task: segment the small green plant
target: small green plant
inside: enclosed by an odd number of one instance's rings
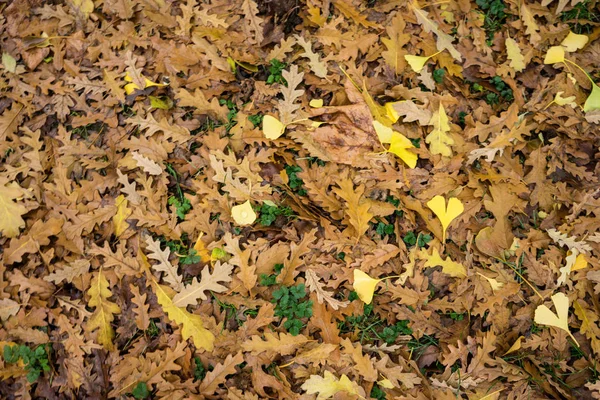
[[[384,400],[387,398],[386,395],[385,391],[378,385],[377,384],[373,386],[373,387],[370,394],[370,398],[373,398],[379,400]]]
[[[383,222],[379,222],[376,227],[376,233],[383,237],[386,235],[390,236],[394,234],[394,225],[392,224],[388,224]]]
[[[5,362],[10,363],[17,363],[20,359],[24,364],[24,368],[27,372],[26,379],[31,383],[38,379],[42,372],[49,372],[50,368],[48,356],[44,345],[37,346],[33,351],[30,347],[23,345],[18,345],[12,346],[5,345],[3,355]]]
[[[503,81],[501,77],[495,75],[489,82],[494,85],[495,89],[499,92],[499,96],[506,102],[512,102],[514,99],[513,90]]]
[[[264,115],[262,114],[254,114],[256,115],[251,115],[247,117],[249,121],[253,124],[255,128],[260,126],[263,120]]]
[[[180,258],[180,263],[188,265],[198,263],[201,261],[201,257],[198,255],[196,250],[194,249],[190,249],[188,253],[184,256]]]
[[[237,120],[236,120],[238,112],[237,106],[236,105],[232,100],[228,99],[220,99],[219,102],[221,105],[225,105],[229,110],[227,116],[227,122],[225,125],[226,131],[228,132],[237,124]]]
[[[433,78],[435,82],[440,84],[443,82],[443,78],[444,76],[446,71],[443,69],[437,69],[433,71]]]
[[[417,234],[416,236],[414,231],[410,231],[403,237],[403,241],[408,245],[411,246],[418,245],[419,249],[423,247],[433,239],[431,235],[427,234],[419,233],[417,237]]]
[[[278,216],[284,216],[289,218],[294,216],[294,212],[290,207],[284,206],[271,205],[266,203],[263,203],[258,210],[260,214],[259,221],[261,225],[266,226],[271,226]]]
[[[386,327],[381,331],[380,338],[386,342],[389,345],[393,344],[397,338],[400,334],[407,335],[412,335],[413,332],[411,328],[408,328],[409,320],[401,320],[394,325]]]
[[[484,26],[487,36],[487,44],[491,46],[495,32],[501,29],[502,25],[505,24],[508,14],[504,11],[507,7],[503,0],[476,0],[476,3],[485,15]]]
[[[174,196],[170,196],[168,199],[168,204],[173,206],[175,207],[177,216],[181,219],[185,219],[186,214],[192,209],[190,201],[187,198],[183,197],[183,201],[178,198]]]
[[[449,315],[452,320],[456,321],[460,321],[464,320],[465,314],[466,313],[458,313],[453,311],[452,313],[451,311]]]
[[[270,62],[269,71],[269,75],[267,78],[267,84],[279,83],[287,86],[287,81],[282,76],[282,72],[287,66],[287,64],[273,58]]]
[[[148,328],[146,329],[146,333],[150,338],[154,338],[156,337],[160,334],[160,330],[153,319],[151,319]]]
[[[207,370],[204,366],[199,357],[194,357],[194,365],[195,363],[194,372],[194,381],[202,381],[205,377],[208,371]]]
[[[140,400],[148,398],[150,395],[150,391],[149,391],[146,383],[144,382],[139,382],[136,386],[131,393],[135,399]]]
[[[303,196],[307,194],[306,190],[303,187],[304,183],[302,179],[297,176],[297,173],[302,171],[302,168],[298,166],[286,165],[285,170],[288,176],[289,180],[289,185],[291,189],[299,195]]]
[[[170,249],[170,251],[178,256],[181,264],[193,264],[202,261],[196,250],[192,248],[188,248],[184,242],[188,242],[188,237],[186,233],[181,235],[181,240],[167,240],[162,236],[158,237],[159,241]]]
[[[313,301],[304,299],[307,295],[304,283],[295,286],[291,287],[282,286],[273,292],[273,297],[272,302],[276,304],[275,311],[275,315],[286,319],[284,326],[292,336],[298,335],[303,326],[302,318],[308,318],[312,316],[312,311]]]
[[[264,286],[275,286],[277,277],[285,265],[281,264],[275,264],[274,269],[274,274],[269,275],[265,274],[261,274],[260,277],[260,284]]]

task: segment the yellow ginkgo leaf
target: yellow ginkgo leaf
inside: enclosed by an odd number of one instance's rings
[[[394,132],[393,129],[387,126],[376,120],[373,120],[373,126],[377,134],[379,139],[382,144],[389,143],[391,142],[392,138]]]
[[[309,103],[310,107],[317,108],[319,108],[323,107],[323,99],[312,99]]]
[[[499,282],[496,280],[492,278],[488,278],[488,277],[478,272],[477,274],[486,279],[490,285],[492,289],[493,292],[500,289],[504,286],[504,283]]]
[[[578,105],[575,103],[576,96],[571,96],[564,98],[560,96],[565,92],[560,91],[562,92],[557,92],[553,101],[557,104],[561,106],[568,105],[572,107],[573,108],[574,108]]]
[[[566,38],[561,42],[561,46],[565,47],[565,50],[569,52],[573,52],[583,48],[589,40],[588,36],[574,33],[570,31]]]
[[[574,263],[571,268],[571,271],[575,271],[587,268],[588,264],[587,260],[583,254],[578,254],[576,258]]]
[[[464,207],[462,203],[459,199],[454,197],[449,199],[447,208],[446,206],[444,197],[437,195],[426,204],[431,209],[441,222],[443,230],[443,242],[445,242],[446,236],[446,231],[451,222],[461,214],[463,213]]]
[[[239,225],[251,225],[257,219],[257,215],[253,209],[249,200],[248,200],[242,204],[234,206],[231,210],[231,214],[235,222]]]
[[[579,346],[578,342],[569,330],[568,322],[569,300],[567,296],[564,293],[560,292],[551,296],[552,302],[553,302],[557,313],[555,315],[546,305],[541,305],[536,308],[534,319],[535,323],[543,325],[552,326],[566,331],[576,344]]]
[[[284,133],[285,129],[285,125],[275,117],[269,115],[265,115],[263,119],[263,132],[266,138],[273,140],[277,139]]]
[[[600,87],[593,83],[592,86],[592,91],[590,95],[588,97],[585,103],[583,108],[585,113],[586,112],[599,109],[600,109]]]
[[[356,292],[361,300],[366,304],[370,304],[372,300],[376,286],[382,280],[371,278],[368,274],[358,269],[354,269],[354,280],[353,287]]]
[[[565,58],[565,52],[563,47],[561,46],[554,46],[549,48],[547,52],[544,60],[544,64],[553,64],[557,63],[564,62]]]
[[[385,378],[377,382],[378,385],[385,388],[389,389],[393,389],[395,388],[391,381],[389,379]]]
[[[430,56],[426,56],[405,55],[404,58],[415,72],[420,73],[423,68],[430,58],[434,56],[436,54]]]
[[[426,268],[433,268],[438,266],[442,266],[442,272],[452,277],[459,278],[463,278],[467,276],[466,272],[466,268],[461,264],[452,260],[448,256],[444,261],[441,257],[437,249],[433,248],[432,254],[430,255],[423,249],[420,255],[427,260],[424,266]]]
[[[395,110],[394,105],[405,102],[406,101],[398,101],[396,102],[391,102],[385,103],[385,108],[387,116],[392,122],[393,123],[397,122],[399,118],[399,113]]]
[[[133,84],[133,79],[131,77],[128,72],[127,72],[124,78],[125,81],[130,83],[125,85],[124,89],[127,95],[133,93],[136,89],[140,89],[139,86],[134,83]],[[144,77],[145,83],[145,88],[154,86],[158,87],[162,87],[167,85],[154,82]]]
[[[523,336],[519,336],[515,341],[511,347],[502,355],[505,356],[518,350],[521,348],[521,342],[524,337]]]
[[[390,142],[390,146],[388,151],[394,154],[404,161],[410,168],[415,168],[418,159],[418,155],[408,150],[415,147],[410,140],[403,135],[398,132],[394,131],[391,138]]]

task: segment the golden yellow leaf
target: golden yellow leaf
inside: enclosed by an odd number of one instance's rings
[[[445,244],[446,236],[446,231],[452,221],[460,215],[464,211],[464,207],[462,203],[459,199],[454,197],[449,199],[447,207],[444,197],[437,195],[428,202],[427,206],[431,209],[441,222],[443,230],[443,241]]]
[[[430,145],[429,149],[432,154],[441,154],[442,156],[449,157],[453,155],[450,146],[454,144],[454,140],[447,134],[450,130],[449,120],[442,104],[440,103],[438,111],[434,112],[430,121],[429,124],[434,127],[433,131],[426,137],[425,141]]]
[[[444,261],[441,257],[437,249],[433,248],[432,254],[430,255],[424,250],[422,250],[421,255],[425,257],[427,261],[424,266],[426,268],[433,268],[437,266],[442,266],[442,272],[448,275],[453,277],[462,278],[466,277],[466,268],[462,264],[455,262],[448,257]]]
[[[195,314],[189,313],[186,309],[175,306],[170,298],[161,285],[154,281],[154,285],[156,289],[157,300],[169,318],[177,324],[181,325],[181,332],[184,339],[191,338],[196,348],[202,348],[208,351],[213,351],[214,345],[215,335],[204,327],[201,317]]]
[[[370,304],[372,300],[376,286],[382,280],[371,278],[368,274],[358,269],[354,269],[354,278],[353,287],[356,292],[361,300],[366,304]]]
[[[140,88],[137,84],[133,83],[133,79],[129,74],[129,72],[127,72],[124,78],[125,81],[130,83],[125,85],[124,89],[127,95],[131,94],[132,93],[136,90],[154,86],[158,87],[162,87],[167,86],[166,84],[162,84],[154,82],[145,77],[144,78],[145,86],[144,88]]]
[[[544,60],[544,64],[553,64],[557,63],[564,62],[565,58],[565,52],[563,47],[561,46],[554,46],[549,48],[547,52]]]
[[[394,131],[391,138],[390,142],[390,146],[388,151],[396,155],[401,159],[411,168],[415,168],[418,158],[417,154],[410,151],[407,149],[415,148],[411,141],[403,135],[398,132]]]
[[[413,70],[415,72],[420,73],[423,68],[428,61],[432,56],[427,56],[429,57],[424,56],[406,55],[404,57]]]
[[[378,385],[385,388],[390,389],[394,389],[395,387],[389,379],[385,378],[377,382]]]
[[[574,271],[584,269],[588,266],[588,262],[583,254],[578,254],[576,258],[574,263],[571,268],[571,271]]]
[[[90,288],[87,293],[90,297],[88,304],[89,307],[94,307],[95,309],[88,321],[86,327],[87,330],[92,331],[98,329],[97,342],[105,348],[110,351],[114,350],[114,345],[112,341],[114,337],[114,331],[111,324],[114,319],[114,315],[121,312],[120,307],[107,299],[113,295],[109,289],[109,284],[104,275],[101,268],[96,276],[92,281]]]
[[[25,227],[25,222],[21,216],[29,211],[23,206],[13,201],[22,196],[22,189],[17,186],[5,186],[0,183],[0,234],[5,237],[12,238],[19,235],[20,228]]]
[[[239,205],[234,206],[231,210],[231,214],[235,222],[239,225],[251,225],[257,219],[257,215],[253,209],[249,200]]]
[[[504,283],[499,282],[496,280],[492,278],[490,278],[478,272],[477,274],[486,279],[490,285],[492,289],[493,292],[500,289],[504,286]]]
[[[523,336],[519,336],[511,346],[503,355],[504,356],[505,356],[520,349],[521,347],[521,342],[524,337]]]
[[[525,61],[517,42],[512,38],[508,37],[505,42],[507,50],[507,56],[510,61],[509,66],[517,72],[519,72],[525,69]]]
[[[385,103],[384,107],[385,107],[387,117],[394,123],[397,122],[400,116],[396,109],[395,110],[394,106],[402,103],[405,103],[404,99],[403,101],[391,102]]]
[[[393,129],[383,124],[377,120],[373,120],[373,126],[377,134],[379,139],[382,144],[390,143],[394,132]]]
[[[198,237],[193,247],[194,250],[196,250],[196,254],[201,257],[201,262],[206,262],[211,259],[211,255],[206,247],[204,243],[201,239],[204,235],[204,233],[200,232]]]
[[[586,112],[599,109],[600,109],[600,87],[599,87],[594,83],[592,83],[592,90],[591,94],[587,98],[583,108],[585,113]]]
[[[271,140],[277,139],[282,136],[285,130],[285,125],[280,121],[276,118],[270,115],[265,115],[263,119],[263,133],[265,137]]]
[[[319,108],[323,107],[323,99],[313,99],[309,102],[309,106],[315,108]]]
[[[317,375],[311,375],[301,387],[304,390],[309,394],[318,394],[317,400],[324,400],[332,397],[339,392],[344,391],[352,395],[359,395],[360,389],[356,382],[352,382],[344,373],[339,380],[329,371],[325,370],[324,377]]]
[[[578,105],[575,103],[576,96],[571,96],[564,98],[560,96],[565,92],[559,91],[561,92],[557,92],[553,101],[555,103],[561,106],[568,105],[572,107],[573,108],[574,108]]]
[[[588,36],[574,33],[570,31],[566,38],[561,42],[561,46],[565,47],[565,50],[569,52],[573,52],[583,48],[587,44],[589,40]]]
[[[564,293],[560,292],[550,296],[557,312],[555,315],[547,306],[543,305],[538,306],[535,312],[534,320],[537,324],[551,326],[566,331],[576,344],[579,346],[578,342],[569,330],[568,322],[569,300],[567,296]]]
[[[117,206],[117,211],[115,215],[112,220],[113,220],[114,231],[116,236],[119,237],[129,226],[126,220],[132,213],[133,211],[127,207],[128,205],[128,200],[122,194],[117,197],[115,203]]]

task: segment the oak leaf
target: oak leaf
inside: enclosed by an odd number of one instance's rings
[[[153,269],[160,272],[164,272],[163,278],[165,282],[169,283],[176,291],[180,291],[183,287],[182,281],[182,277],[178,272],[176,266],[173,266],[169,260],[170,250],[167,246],[165,250],[161,250],[160,243],[158,240],[154,240],[149,235],[146,239],[147,250],[149,251],[148,258],[158,261],[159,263],[152,266]]]
[[[132,154],[133,159],[137,162],[137,166],[141,168],[146,172],[151,175],[161,175],[163,171],[162,167],[159,164],[136,151],[135,150]]]
[[[109,288],[109,284],[104,275],[101,268],[95,277],[92,281],[89,289],[87,293],[90,297],[87,306],[95,308],[94,312],[90,317],[85,328],[91,332],[98,329],[96,341],[110,351],[115,349],[113,342],[114,335],[114,331],[111,325],[114,319],[114,314],[121,313],[121,308],[116,304],[107,299],[113,295]]]
[[[323,377],[316,375],[312,375],[305,381],[301,387],[304,390],[309,394],[317,394],[317,400],[323,400],[328,399],[340,392],[347,392],[348,394],[360,396],[364,391],[359,387],[357,383],[352,381],[344,374],[342,374],[340,379],[336,378],[331,372],[325,370]]]
[[[273,352],[283,356],[295,353],[301,345],[308,342],[308,338],[301,334],[294,336],[288,333],[280,333],[278,335],[267,332],[264,336],[264,340],[257,336],[253,336],[241,344],[241,348],[246,352],[250,352],[255,355],[256,355],[262,352]]]
[[[341,301],[334,298],[334,293],[325,290],[325,285],[320,282],[318,277],[314,270],[308,269],[305,273],[306,284],[310,291],[315,293],[317,297],[319,303],[323,303],[324,301],[335,310],[346,307],[350,303],[347,301]]]
[[[206,395],[213,395],[217,390],[220,384],[225,383],[227,376],[235,374],[237,370],[237,366],[243,362],[244,358],[242,352],[239,352],[234,356],[230,353],[223,362],[215,365],[212,371],[208,372],[202,381],[198,389],[201,394]]]
[[[440,103],[438,110],[434,112],[428,125],[432,125],[434,128],[427,136],[425,140],[430,146],[429,149],[432,154],[440,154],[446,157],[452,157],[452,150],[450,146],[454,144],[454,140],[447,134],[451,129],[449,124],[449,120],[442,104]]]
[[[184,307],[196,303],[198,299],[207,300],[206,291],[221,293],[228,289],[226,287],[218,282],[230,282],[232,279],[231,274],[233,270],[233,265],[226,263],[222,263],[218,261],[214,266],[213,272],[211,275],[209,266],[205,266],[202,271],[200,279],[194,278],[190,284],[185,286],[180,292],[173,297],[173,304],[178,307]]]
[[[15,184],[11,185],[7,185],[0,182],[0,234],[5,237],[12,238],[17,236],[21,228],[25,227],[25,222],[21,216],[28,212],[27,208],[14,201],[22,196],[22,189]]]

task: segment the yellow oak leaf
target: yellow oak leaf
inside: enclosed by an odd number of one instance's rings
[[[547,52],[544,60],[544,64],[553,64],[557,63],[564,62],[565,58],[565,51],[563,47],[561,46],[554,46],[549,48]]]
[[[156,289],[157,300],[169,318],[182,327],[181,334],[184,339],[191,338],[196,348],[202,348],[208,351],[212,351],[214,346],[215,335],[205,328],[201,317],[195,314],[189,313],[186,309],[175,306],[171,298],[166,292],[161,285],[154,281],[154,285]]]
[[[263,119],[263,133],[265,137],[271,140],[277,139],[282,136],[285,130],[285,125],[280,121],[276,118],[270,115],[265,115]]]
[[[251,225],[257,219],[257,215],[253,209],[249,200],[239,205],[234,206],[231,210],[231,214],[235,222],[239,225]]]
[[[370,304],[372,300],[376,286],[382,280],[371,278],[368,274],[358,269],[354,269],[354,278],[353,287],[356,292],[361,300],[366,304]]]
[[[0,234],[5,237],[12,238],[19,235],[20,228],[25,227],[25,222],[21,216],[29,211],[23,206],[13,201],[22,196],[22,190],[20,187],[11,185],[5,186],[0,183]]]
[[[547,306],[543,305],[538,306],[535,312],[534,320],[537,324],[551,326],[566,331],[576,344],[579,346],[578,342],[569,330],[568,322],[569,300],[567,296],[564,293],[560,292],[551,296],[552,302],[553,302],[557,313],[553,313]]]
[[[401,159],[411,168],[415,168],[417,163],[418,158],[417,154],[407,150],[415,147],[410,140],[403,135],[398,132],[394,131],[391,138],[390,142],[390,146],[388,151],[396,155]]]
[[[119,237],[129,226],[126,220],[132,213],[133,211],[127,207],[128,205],[128,200],[122,194],[117,197],[115,203],[117,207],[117,211],[113,218],[113,224],[114,228],[115,236]]]
[[[115,349],[114,345],[112,341],[115,334],[111,324],[114,319],[114,315],[121,312],[120,307],[107,299],[113,295],[109,289],[109,284],[104,275],[101,268],[96,276],[92,281],[90,288],[87,293],[90,297],[88,304],[89,307],[94,307],[95,309],[87,323],[86,329],[90,331],[98,330],[96,341],[110,352]]]
[[[443,156],[448,157],[452,156],[452,150],[450,146],[454,144],[454,140],[447,134],[450,130],[449,120],[442,104],[440,103],[438,110],[434,112],[430,121],[429,124],[434,127],[433,131],[426,137],[425,141],[430,145],[429,149],[432,154],[440,154]]]
[[[442,266],[442,272],[448,275],[453,277],[462,278],[466,277],[466,268],[462,264],[455,262],[448,257],[444,261],[441,257],[437,249],[433,248],[432,254],[430,255],[424,250],[420,253],[427,260],[424,266],[426,268],[433,268],[437,266]]]
[[[444,197],[437,195],[428,202],[427,205],[434,213],[437,216],[441,223],[443,231],[443,241],[445,244],[447,229],[452,221],[460,215],[464,211],[464,207],[462,203],[459,199],[454,197],[449,199],[447,207]]]
[[[570,31],[566,38],[561,42],[561,46],[565,47],[565,50],[569,52],[573,52],[583,48],[587,44],[589,40],[588,36],[574,33]]]
[[[316,375],[311,375],[301,387],[304,390],[309,394],[317,394],[317,400],[324,400],[333,397],[336,393],[344,391],[352,395],[359,395],[361,391],[357,383],[351,381],[344,373],[339,380],[330,372],[326,370],[323,377]]]
[[[525,62],[524,57],[521,52],[517,42],[512,38],[508,37],[505,42],[506,47],[507,51],[507,56],[510,61],[509,66],[517,72],[519,72],[525,69]]]

